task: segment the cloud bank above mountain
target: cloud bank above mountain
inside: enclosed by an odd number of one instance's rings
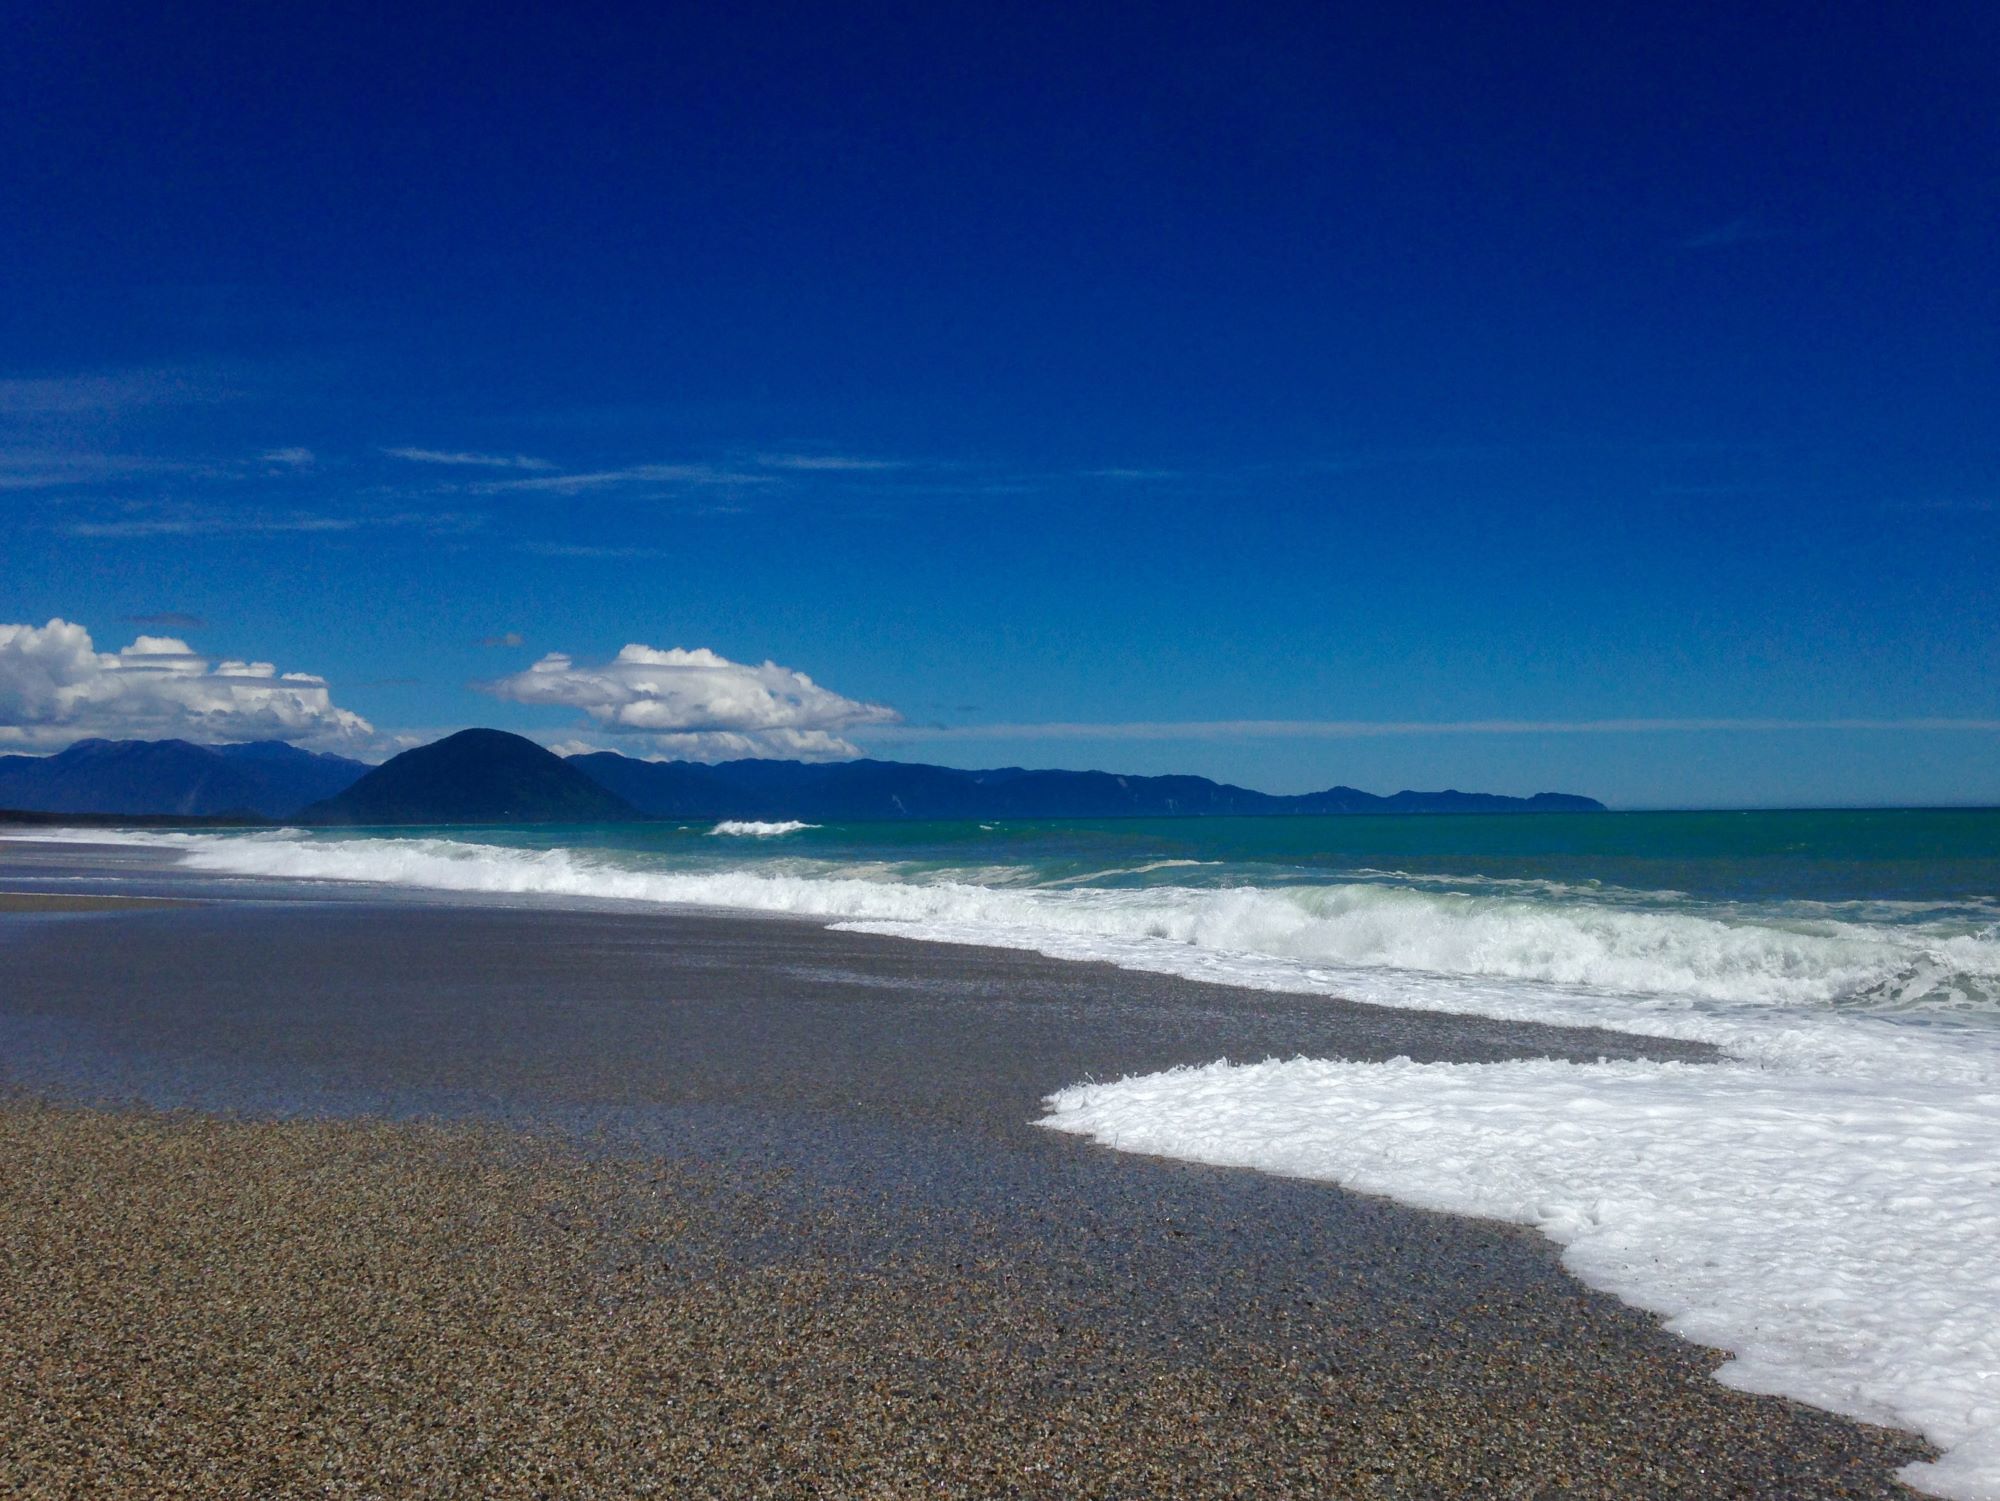
[[[682,759],[712,761],[752,757],[822,760],[847,759],[862,753],[844,734],[858,727],[898,723],[901,716],[892,708],[849,698],[820,686],[803,673],[767,660],[761,666],[735,662],[707,649],[656,648],[638,643],[625,645],[610,662],[587,666],[560,652],[549,653],[523,671],[479,686],[494,696],[520,703],[562,705],[583,710],[596,729],[620,736],[642,737],[655,754]]]
[[[281,739],[311,749],[359,754],[375,749],[379,738],[368,720],[333,703],[326,680],[308,672],[279,672],[271,662],[211,658],[177,637],[142,635],[115,652],[99,652],[86,627],[56,617],[43,626],[0,624],[0,749],[50,751],[85,738],[180,738],[207,743]]]

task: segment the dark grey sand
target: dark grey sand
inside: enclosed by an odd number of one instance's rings
[[[0,915],[0,1339],[0,1493],[38,1495],[1822,1496],[1907,1494],[1889,1478],[1919,1442],[1713,1383],[1716,1358],[1571,1280],[1539,1237],[1297,1182],[1114,1153],[1032,1127],[1044,1094],[1066,1083],[1233,1055],[1474,1058],[1698,1053],[1641,1040],[1268,995],[997,951],[913,944],[781,920],[332,898],[254,902],[238,896],[191,907]],[[0,886],[91,891],[90,855],[0,845]],[[158,872],[159,894],[220,892]]]
[[[22,892],[0,891],[0,913],[39,913],[105,911],[159,906],[176,904],[172,898],[140,897],[101,894],[75,894],[59,892]]]

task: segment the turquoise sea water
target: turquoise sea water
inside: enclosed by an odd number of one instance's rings
[[[1397,879],[1449,887],[1458,876],[1470,890],[1495,881],[1606,888],[1725,901],[1903,902],[1984,907],[2000,900],[2000,809],[1934,810],[1608,813],[1603,814],[1187,819],[822,825],[771,835],[716,836],[714,823],[570,826],[478,831],[478,839],[527,848],[563,845],[707,864],[812,860],[840,865],[891,861],[911,874],[1009,868],[1007,879],[1116,885],[1224,884]],[[1156,865],[1163,861],[1195,861],[1208,869]]]
[[[1489,1010],[1494,986],[1562,988],[1570,1002],[1596,994],[1652,997],[1665,1004],[1857,1008],[1910,1018],[2000,1023],[2000,810],[1902,810],[846,824],[677,823],[130,836],[179,848],[195,867],[234,874],[338,879],[541,898],[697,905],[792,913],[881,926],[913,938],[1010,944],[1073,957],[1197,970],[1211,978],[1357,994],[1475,984]]]

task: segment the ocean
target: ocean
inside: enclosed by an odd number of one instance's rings
[[[2000,810],[1896,810],[829,825],[726,823],[115,836],[176,851],[183,865],[224,878],[355,881],[555,903],[686,904],[796,914],[917,940],[1010,947],[1247,987],[1538,1022],[1598,1025],[1715,1044],[1721,1063],[1361,1063],[1315,1058],[1240,1059],[1126,1080],[1051,1080],[1045,1125],[1117,1148],[1323,1179],[1427,1208],[1530,1224],[1557,1241],[1576,1275],[1662,1317],[1674,1331],[1730,1353],[1719,1379],[1924,1433],[1945,1453],[1907,1478],[1939,1495],[2000,1497]]]
[[[186,865],[220,873],[356,880],[438,889],[721,906],[886,924],[908,937],[1001,943],[1262,985],[1423,1004],[1633,1022],[1688,1012],[1828,1009],[1917,1022],[2000,1025],[2000,810],[1493,815],[821,825],[736,822],[337,832],[122,836],[181,849]]]

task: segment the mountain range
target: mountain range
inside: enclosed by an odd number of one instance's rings
[[[1121,776],[1105,772],[1013,769],[972,770],[864,759],[837,763],[749,760],[722,763],[648,762],[604,751],[563,758],[516,734],[480,728],[399,754],[379,767],[274,742],[208,748],[183,741],[84,741],[50,757],[0,756],[0,809],[59,814],[246,815],[316,824],[410,824],[613,821],[639,818],[843,821],[1602,811],[1601,802],[1572,794],[1544,793],[1525,798],[1453,790],[1376,795],[1343,786],[1295,796],[1266,794],[1194,776]]]
[[[0,809],[57,814],[98,814],[287,817],[306,805],[342,791],[371,769],[365,762],[308,751],[277,741],[203,747],[183,740],[142,741],[90,739],[50,756],[0,755]]]
[[[1125,776],[1102,772],[1021,769],[963,770],[939,766],[866,760],[831,763],[749,760],[712,764],[644,761],[601,751],[573,756],[568,763],[648,816],[666,818],[728,817],[741,819],[831,821],[1102,817],[1253,816],[1294,814],[1603,811],[1594,799],[1546,792],[1527,799],[1482,793],[1402,791],[1387,798],[1342,786],[1303,795],[1275,796],[1195,776]]]

